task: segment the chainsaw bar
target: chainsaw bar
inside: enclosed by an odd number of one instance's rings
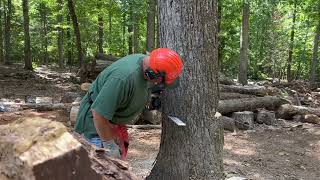
[[[176,117],[170,116],[167,117],[173,121],[173,122],[179,126],[186,126],[186,122],[185,124],[183,121]]]

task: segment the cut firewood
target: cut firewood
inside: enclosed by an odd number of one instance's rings
[[[276,119],[275,118],[275,113],[271,111],[261,110],[259,110],[257,114],[256,122],[257,121],[259,123],[263,123],[267,125],[273,125]]]
[[[254,113],[250,111],[245,111],[241,112],[235,112],[232,114],[232,118],[235,120],[235,124],[238,129],[244,130],[253,129],[254,123]]]
[[[101,159],[92,158],[91,151],[89,151],[67,131],[66,127],[60,123],[41,118],[25,118],[6,125],[0,126],[0,150],[1,154],[0,169],[0,180],[9,180],[28,179],[32,180],[43,179],[61,179],[68,180],[75,179],[80,180],[95,179],[100,180],[137,179],[135,176],[131,175],[126,164],[108,157]]]
[[[277,113],[280,118],[289,119],[290,119],[295,115],[300,115],[313,114],[319,116],[320,116],[320,108],[315,108],[300,106],[296,106],[288,104],[283,104],[285,105],[280,106]]]
[[[283,104],[289,103],[287,101],[281,98],[274,96],[264,96],[266,97],[247,98],[241,99],[237,99],[223,100],[219,101],[219,105],[218,110],[221,114],[223,114],[240,111],[253,111],[259,108],[263,108],[267,109],[272,110],[276,109]]]
[[[232,118],[225,116],[221,116],[224,130],[228,130],[229,131],[234,132],[235,128],[235,120]]]
[[[244,86],[228,85],[224,85],[220,84],[220,92],[230,92],[244,94],[248,94],[260,96],[264,96],[268,94],[268,89],[266,87],[262,86]]]

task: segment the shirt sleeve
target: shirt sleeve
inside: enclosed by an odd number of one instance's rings
[[[94,101],[91,107],[93,110],[105,118],[111,121],[117,109],[121,104],[124,98],[124,85],[123,81],[117,78],[108,78],[97,96]]]

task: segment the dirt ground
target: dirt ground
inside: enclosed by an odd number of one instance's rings
[[[236,176],[243,177],[250,179],[273,180],[280,180],[284,179],[293,180],[316,180],[320,179],[320,127],[316,125],[305,123],[300,123],[282,120],[278,120],[275,126],[257,125],[253,130],[245,131],[240,131],[232,133],[225,131],[224,148],[224,166],[226,177],[232,177]],[[72,83],[74,74],[67,70],[58,71],[62,74],[56,73],[55,68],[40,67],[36,69],[35,73],[30,73],[22,70],[22,66],[17,65],[15,66],[0,66],[0,109],[5,107],[8,112],[0,112],[0,125],[9,123],[23,116],[33,117],[39,116],[62,122],[72,131],[72,126],[69,122],[68,116],[68,112],[60,111],[56,111],[38,112],[30,109],[19,111],[15,111],[13,105],[8,108],[3,106],[4,103],[20,103],[30,96],[43,96],[53,97],[54,101],[60,101],[61,97],[67,92],[76,92],[81,93],[79,85]],[[150,171],[157,155],[159,147],[161,130],[147,130],[129,129],[130,143],[128,157],[132,172],[141,177],[146,177]]]

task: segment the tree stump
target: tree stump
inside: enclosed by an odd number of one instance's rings
[[[225,116],[221,116],[224,130],[228,130],[229,131],[234,132],[235,128],[235,120],[232,118]]]
[[[144,122],[150,123],[154,125],[160,124],[161,123],[161,119],[162,117],[161,112],[160,112],[156,110],[148,111],[150,110],[145,110],[142,114],[142,118]]]
[[[275,118],[275,113],[271,111],[261,110],[259,112],[258,110],[257,117],[256,122],[257,120],[257,122],[262,124],[263,123],[267,125],[273,125],[276,119]]]
[[[253,129],[254,125],[254,113],[250,111],[245,111],[241,112],[235,112],[232,114],[232,118],[235,120],[235,124],[238,129],[243,130]]]

